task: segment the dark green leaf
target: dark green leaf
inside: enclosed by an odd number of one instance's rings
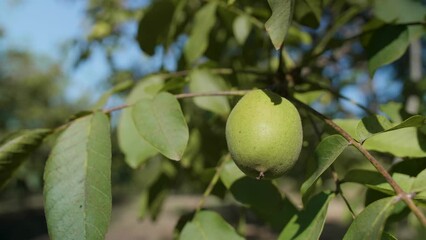
[[[385,183],[386,181],[383,176],[379,173],[375,171],[366,170],[358,169],[348,171],[345,176],[341,181],[343,183],[349,182],[362,184],[379,185],[377,184]]]
[[[184,55],[188,63],[192,64],[196,60],[203,55],[207,48],[209,43],[209,36],[210,32],[214,25],[216,21],[216,14],[217,2],[211,1],[204,6],[196,13],[193,21],[194,25],[192,29],[188,40],[184,48]]]
[[[191,92],[195,92],[199,93],[206,92],[212,92],[223,91],[228,89],[228,87],[224,80],[221,76],[213,74],[207,70],[199,69],[195,69],[189,74],[190,82],[189,86]],[[221,115],[227,115],[230,110],[228,99],[224,96],[213,96],[211,97],[195,97],[194,101],[196,105],[203,109],[208,110]]]
[[[270,6],[272,11],[272,15],[265,24],[266,29],[275,48],[278,50],[280,49],[285,39],[288,30],[292,22],[294,6],[294,0],[267,0]]]
[[[154,99],[143,99],[136,104],[133,108],[133,119],[136,127],[140,135],[153,146],[162,154],[168,158],[175,160],[179,160],[181,159],[189,139],[189,131],[179,103],[176,98],[176,97],[169,93],[163,92],[156,95]]]
[[[109,120],[105,113],[97,112],[92,115],[76,120],[61,134],[56,143],[46,164],[44,175],[44,195],[46,217],[50,239],[104,239],[109,224],[111,213],[111,146]]]
[[[243,177],[234,181],[231,186],[230,190],[235,199],[239,202],[250,208],[271,225],[275,229],[280,229],[287,224],[290,219],[296,214],[297,210],[287,199],[283,199],[277,187],[269,181],[261,181],[247,177]]]
[[[400,24],[416,22],[422,22],[425,20],[426,12],[426,6],[419,1],[411,0],[374,0],[373,11],[376,17],[385,22],[393,24]]]
[[[295,1],[295,8],[294,12],[295,18],[298,22],[299,23],[312,28],[317,28],[319,25],[321,19],[322,13],[322,0],[298,0],[300,1]]]
[[[391,234],[387,232],[383,232],[383,234],[381,238],[381,240],[398,240],[396,237]]]
[[[348,145],[347,140],[343,137],[339,135],[333,135],[327,137],[323,139],[317,147],[315,151],[315,158],[318,162],[318,166],[314,173],[302,184],[301,191],[303,195],[317,180],[321,176],[323,172],[327,170]]]
[[[215,240],[219,239],[234,240],[241,240],[245,239],[238,235],[234,229],[218,214],[214,212],[210,211],[202,211],[197,213],[192,221],[187,223],[183,229],[179,237],[180,240]]]
[[[125,160],[128,165],[133,168],[137,168],[148,159],[159,152],[153,147],[143,138],[139,135],[133,120],[132,115],[131,107],[129,108],[123,109],[119,120],[117,129],[118,143],[121,150],[125,155]],[[134,88],[126,100],[126,104],[133,104],[142,99],[148,99],[153,98],[158,91],[163,87],[164,81],[163,77],[158,75],[152,75],[141,80]]]
[[[37,129],[33,130],[26,130],[14,133],[6,137],[0,141],[0,190],[12,176],[13,174],[23,162],[26,156],[35,150],[41,144],[43,140],[47,135],[51,133],[51,130],[47,129]]]
[[[387,118],[384,117],[380,115],[376,115],[374,116],[369,116],[364,118],[358,123],[357,130],[358,140],[361,142],[373,135],[377,133],[382,132],[392,127],[392,125]]]
[[[407,26],[396,25],[386,25],[374,31],[369,40],[367,44],[366,49],[368,56],[368,66],[370,74],[373,75],[376,70],[380,67],[393,62],[402,56],[405,52],[409,44],[409,34]]]
[[[293,217],[290,221],[284,228],[280,234],[278,239],[282,240],[293,239],[298,239],[302,240],[307,239],[319,239],[320,236],[323,229],[326,218],[329,203],[333,198],[335,194],[327,194],[322,192],[311,199],[304,210],[299,213]]]
[[[389,197],[387,198],[381,199],[369,205],[358,215],[350,226],[348,230],[343,239],[346,240],[355,240],[376,239],[380,239],[383,231],[386,220],[391,213],[395,206],[396,201],[394,197]]]
[[[150,55],[154,54],[155,48],[157,45],[166,39],[172,20],[175,6],[172,1],[166,0],[162,0],[158,1],[154,1],[152,6],[147,9],[139,24],[137,36],[138,41],[141,49],[145,52]]]

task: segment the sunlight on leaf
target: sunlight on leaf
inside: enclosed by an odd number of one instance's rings
[[[153,99],[143,99],[136,104],[133,108],[133,119],[136,127],[140,135],[153,146],[162,154],[168,158],[174,160],[179,160],[181,159],[188,142],[189,136],[189,132],[187,124],[178,101],[171,93],[162,92]]]
[[[110,221],[112,204],[111,193],[111,145],[109,119],[104,113],[96,112],[96,113],[74,121],[58,138],[45,167],[44,178],[45,182],[44,189],[44,196],[46,217],[50,239],[104,239]]]
[[[267,0],[272,10],[272,15],[265,24],[266,29],[274,46],[276,50],[280,49],[285,39],[288,30],[292,22],[294,6],[294,0]]]

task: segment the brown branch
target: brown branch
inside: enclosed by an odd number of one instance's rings
[[[269,75],[272,73],[250,69],[242,69],[224,68],[211,68],[213,69],[208,69],[209,72],[216,74],[225,75],[229,75],[235,73],[246,74],[259,75],[263,76],[265,75]],[[189,75],[192,70],[184,70],[180,71],[174,72],[168,72],[162,74],[167,77],[181,77]]]
[[[345,139],[362,153],[385,179],[390,185],[398,196],[398,197],[402,199],[416,216],[423,225],[426,226],[426,218],[422,212],[415,204],[412,199],[412,194],[407,194],[398,184],[391,176],[379,161],[360,143],[353,138],[343,129],[335,123],[330,119],[299,100],[293,98],[292,100],[297,104],[306,109],[311,113],[324,121],[328,125],[330,126],[345,138]]]

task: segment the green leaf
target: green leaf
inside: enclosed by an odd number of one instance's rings
[[[380,105],[380,110],[386,114],[393,122],[402,122],[402,118],[400,113],[403,108],[403,107],[402,103],[392,102],[388,102],[388,103]]]
[[[287,199],[283,199],[280,192],[275,185],[270,182],[272,181],[261,181],[245,176],[234,181],[230,187],[230,191],[236,200],[247,207],[252,209],[260,217],[271,225],[275,229],[282,229],[294,215],[298,210]]]
[[[114,94],[125,90],[129,88],[133,85],[133,82],[131,80],[127,80],[119,83],[109,90],[103,94],[97,102],[94,107],[94,109],[99,109],[103,107],[107,102],[110,97]]]
[[[348,143],[346,139],[340,135],[333,135],[327,137],[322,140],[315,150],[315,158],[318,162],[318,166],[313,173],[302,185],[301,190],[302,194],[306,193],[310,187],[314,184],[324,171],[326,171],[348,145]]]
[[[121,150],[125,155],[125,160],[128,165],[133,168],[137,168],[148,159],[159,152],[153,147],[143,138],[139,134],[133,121],[131,107],[129,108],[123,109],[119,120],[117,129],[118,143]],[[158,75],[152,75],[141,80],[133,89],[126,100],[126,104],[131,105],[142,99],[149,99],[154,97],[157,92],[163,87],[164,81],[163,77]]]
[[[211,1],[205,5],[196,13],[193,21],[194,25],[189,36],[189,38],[184,48],[184,55],[187,62],[191,64],[196,60],[203,55],[207,48],[209,43],[209,34],[216,22],[216,14],[217,2]]]
[[[411,191],[414,192],[419,192],[426,191],[426,169],[424,170],[418,174],[414,181]]]
[[[393,62],[401,57],[405,52],[409,44],[409,32],[407,26],[397,25],[385,25],[381,27],[373,32],[367,44],[366,49],[368,56],[368,66],[370,74],[373,75],[376,70],[380,67],[388,64]]]
[[[346,173],[344,178],[340,182],[345,183],[349,182],[362,184],[377,185],[383,183],[387,182],[386,181],[383,176],[379,173],[374,171],[359,169],[353,169]]]
[[[5,137],[0,142],[0,189],[4,187],[13,174],[19,167],[24,161],[26,156],[35,150],[42,142],[45,137],[51,133],[51,130],[47,129],[36,129],[34,130],[26,130],[20,131]]]
[[[266,29],[275,48],[278,50],[280,49],[285,39],[288,30],[292,22],[294,6],[294,0],[267,0],[272,10],[272,14],[265,24]]]
[[[392,125],[387,118],[384,117],[380,115],[376,115],[374,116],[369,116],[364,118],[358,123],[357,130],[358,139],[361,143],[362,142],[366,139],[377,133],[382,132],[392,127]]]
[[[381,133],[373,136],[367,139],[363,144],[366,149],[371,150],[382,152],[387,152],[395,156],[400,157],[426,157],[426,137],[417,129],[413,127],[409,127]]]
[[[312,28],[317,28],[319,25],[321,19],[322,13],[322,1],[320,0],[298,0],[300,1],[295,1],[295,5],[294,16],[295,20],[299,23]]]
[[[334,198],[334,194],[326,193],[322,192],[311,199],[304,210],[299,213],[293,217],[290,221],[284,228],[280,234],[278,239],[281,240],[294,239],[294,240],[298,239],[302,240],[307,239],[319,239],[325,223],[329,202]]]
[[[398,157],[410,157],[414,158],[419,157],[426,157],[426,136],[420,132],[417,128],[411,127],[402,128],[390,131],[386,131],[382,133],[374,135],[367,139],[362,145],[368,150],[372,150],[380,152],[386,152]],[[357,133],[356,134],[357,126],[360,120],[352,119],[335,119],[334,122],[341,127],[356,139]]]
[[[220,76],[212,73],[207,70],[199,69],[195,69],[189,74],[190,82],[189,87],[191,92],[195,92],[199,93],[206,92],[213,92],[222,91],[228,89],[228,87],[223,78]],[[230,110],[228,99],[224,96],[213,96],[209,97],[197,97],[193,99],[196,105],[203,109],[211,111],[220,115],[227,115]]]
[[[201,211],[196,214],[191,222],[188,222],[183,229],[179,237],[180,240],[193,240],[197,239],[208,240],[226,239],[227,240],[243,240],[243,238],[237,234],[235,230],[218,214],[214,212],[210,211]]]
[[[249,17],[246,15],[238,15],[235,19],[233,23],[233,31],[235,38],[240,45],[243,45],[245,42],[250,33],[252,26]]]
[[[50,239],[104,239],[110,221],[112,201],[111,196],[111,146],[109,120],[105,113],[97,112],[91,115],[75,120],[58,138],[45,167],[44,178],[44,196],[46,217]]]
[[[386,220],[391,213],[395,206],[395,197],[388,197],[374,202],[366,207],[355,219],[350,226],[348,230],[343,239],[346,240],[353,240],[376,239],[380,239],[383,231]]]
[[[133,119],[136,127],[140,135],[153,146],[162,154],[168,158],[174,160],[179,160],[181,159],[189,139],[189,131],[179,103],[175,97],[169,93],[163,92],[156,95],[154,99],[143,99],[136,104],[133,108]]]
[[[374,135],[383,132],[387,132],[410,127],[420,127],[426,124],[426,117],[418,115],[410,117],[401,123],[394,126],[389,122],[389,120],[382,116],[378,115],[374,116],[370,116],[362,119],[357,127],[357,133],[359,141],[363,142],[366,139]]]
[[[140,21],[138,29],[137,37],[140,48],[149,55],[153,55],[155,51],[155,47],[160,43],[166,39],[172,20],[175,7],[172,1],[166,0],[161,0],[159,1],[154,1],[151,7],[147,9],[144,15]]]
[[[376,17],[385,22],[392,24],[400,24],[416,22],[422,22],[425,20],[426,12],[426,6],[419,1],[407,0],[374,0],[373,11]]]
[[[241,178],[245,176],[245,175],[236,165],[233,161],[228,161],[224,166],[221,172],[220,173],[220,178],[223,183],[226,187],[227,189],[231,189],[230,188],[234,182]]]
[[[391,131],[403,128],[414,127],[421,127],[426,124],[426,117],[418,115],[415,115],[405,120],[401,123],[388,129],[385,130],[387,131]]]

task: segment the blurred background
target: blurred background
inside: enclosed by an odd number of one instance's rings
[[[116,84],[127,80],[136,81],[149,74],[160,71],[177,71],[179,63],[187,36],[181,35],[166,49],[159,45],[149,55],[140,49],[137,39],[138,25],[144,9],[150,4],[151,0],[47,0],[43,1],[25,0],[0,0],[0,138],[6,134],[17,130],[44,127],[57,127],[66,121],[70,115],[91,108],[104,92]],[[398,109],[402,112],[426,114],[426,87],[424,74],[426,67],[426,42],[424,37],[413,42],[406,54],[399,60],[378,70],[372,79],[369,75],[365,63],[358,60],[365,52],[360,42],[356,41],[337,50],[324,52],[317,65],[322,76],[330,79],[330,85],[343,95],[365,106],[373,112],[379,112],[382,106]],[[202,181],[197,185],[182,184],[174,186],[173,193],[180,193],[168,200],[156,223],[148,219],[139,222],[138,216],[142,215],[140,208],[140,194],[147,178],[141,169],[133,170],[124,163],[124,157],[116,145],[117,137],[113,137],[113,199],[114,203],[113,218],[107,239],[170,239],[174,228],[180,214],[194,208],[200,198],[192,194],[202,193],[208,181]],[[0,193],[0,239],[48,239],[42,205],[43,168],[53,139],[48,141],[29,158],[4,189]],[[359,118],[366,115],[365,111],[344,100],[326,94],[311,103],[315,108],[333,118]],[[311,36],[320,36],[333,22],[331,10],[325,12],[317,29],[301,28],[307,33],[297,35],[300,45],[290,44],[286,49],[292,58],[297,59],[312,46],[315,40]],[[330,216],[324,239],[339,239],[346,227],[341,220],[345,206],[340,202],[336,202]],[[353,36],[359,30],[365,16],[361,15],[337,33],[343,38]],[[267,226],[253,229],[253,239],[267,239],[276,237]],[[298,169],[291,176],[282,180],[287,182],[289,196],[298,189],[297,183]],[[124,95],[117,94],[106,103],[106,108],[124,103]],[[351,165],[350,160],[360,156],[348,151],[342,158],[346,158],[341,169]],[[117,115],[113,113],[113,126],[117,125]],[[216,203],[213,197],[208,203],[214,207]],[[147,167],[156,170],[155,162]],[[362,202],[354,204],[362,208]],[[161,160],[165,164],[176,164]],[[238,211],[233,208],[225,211]],[[412,236],[408,229],[407,236]]]

